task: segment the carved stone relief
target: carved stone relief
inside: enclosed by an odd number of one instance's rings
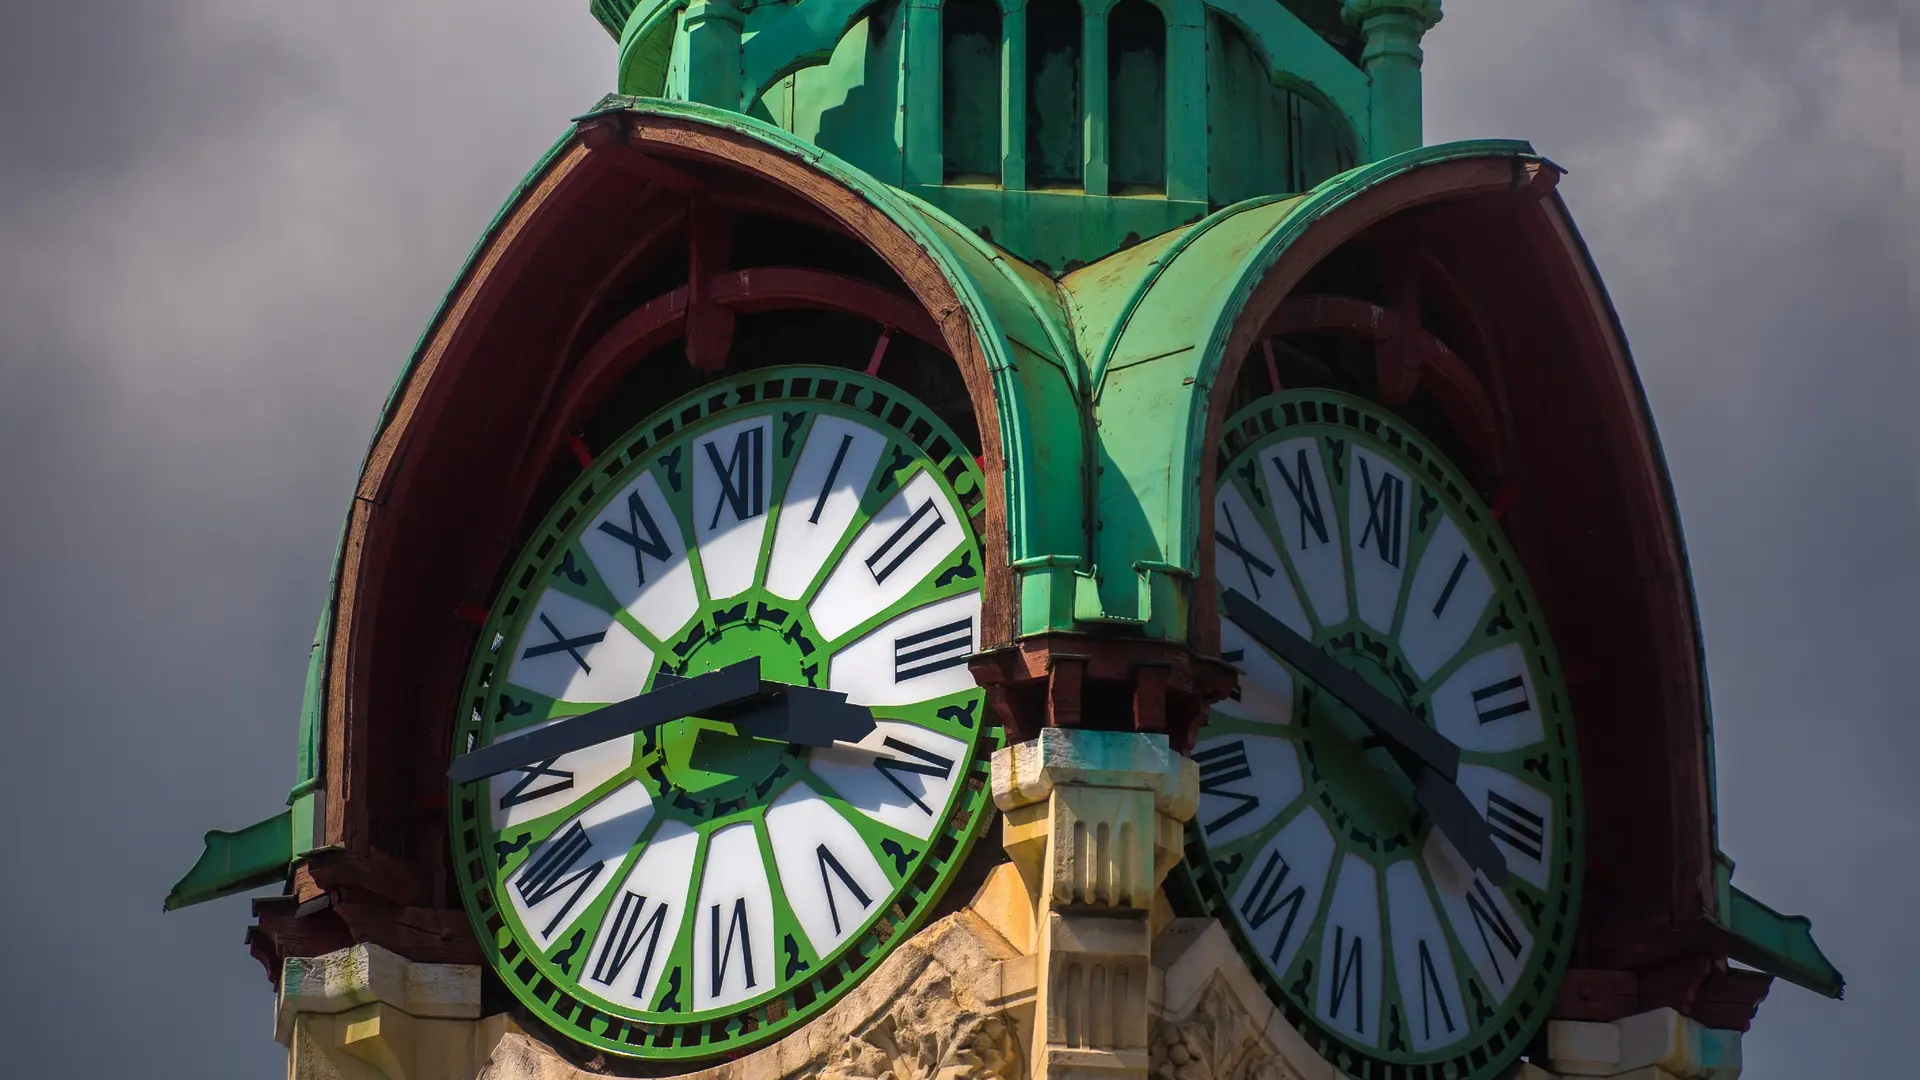
[[[1160,1019],[1155,1023],[1150,1044],[1150,1071],[1155,1080],[1302,1080],[1300,1074],[1284,1062],[1231,992],[1219,981],[1210,982],[1192,1012],[1179,1019]]]

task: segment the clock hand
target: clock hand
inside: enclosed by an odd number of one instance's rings
[[[1225,614],[1259,643],[1350,708],[1380,736],[1402,748],[1450,783],[1458,773],[1459,748],[1304,638],[1235,589],[1224,593]]]
[[[763,694],[706,714],[711,719],[733,722],[741,735],[813,747],[825,747],[837,743],[857,743],[874,730],[874,716],[869,708],[848,702],[844,693],[809,686],[762,680]],[[685,681],[682,677],[665,674],[656,677],[656,688]]]
[[[1479,870],[1489,883],[1495,886],[1503,885],[1507,875],[1507,865],[1503,854],[1492,840],[1491,829],[1459,787],[1417,761],[1403,762],[1414,782],[1415,798],[1470,865]]]
[[[654,690],[460,756],[448,771],[453,783],[472,782],[694,715],[738,723],[745,729],[741,734],[809,746],[858,741],[873,730],[873,716],[866,707],[849,704],[842,693],[760,679],[757,656],[711,672],[686,678],[665,674],[656,676]]]
[[[759,677],[759,658],[752,657],[738,663],[671,684],[601,708],[460,756],[447,772],[452,783],[466,783],[552,759],[561,755],[689,716],[705,714],[759,695],[764,685]]]
[[[1261,644],[1351,709],[1388,744],[1389,753],[1413,782],[1415,798],[1463,857],[1495,886],[1504,883],[1507,869],[1504,857],[1492,840],[1490,827],[1455,783],[1460,749],[1239,592],[1228,589],[1223,600],[1227,616]]]

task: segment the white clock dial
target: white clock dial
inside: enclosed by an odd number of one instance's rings
[[[1001,739],[968,666],[983,641],[984,495],[973,452],[932,415],[885,383],[830,368],[767,368],[711,386],[641,422],[563,495],[509,573],[472,665],[455,744],[463,752],[524,736],[683,678],[757,658],[763,680],[842,692],[874,711],[875,729],[856,746],[811,748],[763,738],[729,720],[690,716],[454,789],[452,796],[457,875],[478,937],[501,981],[544,1023],[583,1045],[628,1058],[707,1060],[771,1038],[832,1004],[934,908],[989,812],[986,758]]]
[[[1364,1064],[1375,1080],[1417,1080],[1429,1076],[1497,1080],[1523,1046],[1513,1032],[1537,1029],[1568,960],[1578,915],[1579,782],[1569,705],[1540,611],[1492,514],[1468,485],[1405,422],[1357,398],[1305,389],[1259,401],[1230,421],[1216,481],[1212,554],[1219,587],[1259,607],[1461,752],[1454,784],[1507,864],[1500,886],[1470,871],[1415,790],[1417,771],[1364,719],[1229,618],[1219,622],[1221,656],[1241,674],[1235,694],[1215,706],[1192,751],[1200,779],[1199,809],[1188,829],[1187,864],[1202,898],[1233,934],[1269,993],[1323,1055]]]

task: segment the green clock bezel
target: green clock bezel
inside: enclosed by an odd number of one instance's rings
[[[645,778],[661,789],[659,732],[642,735],[633,763],[599,789],[569,801],[565,807],[512,827],[516,846],[495,835],[474,785],[452,790],[449,811],[456,875],[466,910],[488,964],[523,1006],[554,1031],[590,1049],[629,1058],[684,1062],[735,1054],[791,1031],[833,1004],[923,923],[970,852],[991,812],[988,759],[1005,737],[984,706],[984,692],[972,689],[914,705],[876,708],[880,716],[907,718],[965,743],[947,813],[915,851],[889,848],[890,904],[879,904],[861,927],[823,956],[814,955],[779,889],[772,890],[777,941],[787,938],[783,976],[763,993],[722,1009],[674,1014],[671,1019],[621,1008],[582,988],[567,963],[584,968],[583,946],[532,948],[514,911],[494,894],[536,843],[621,782]],[[940,586],[918,585],[907,597],[962,595],[984,579],[980,533],[985,481],[967,447],[932,411],[884,381],[839,367],[784,366],[757,370],[708,385],[658,409],[593,461],[557,501],[515,560],[479,638],[455,727],[455,748],[471,748],[483,736],[579,711],[540,698],[512,703],[517,719],[507,726],[489,720],[503,703],[493,678],[549,584],[623,617],[592,573],[572,558],[578,535],[599,512],[599,502],[660,461],[658,452],[705,429],[752,415],[840,414],[888,430],[894,454],[877,472],[901,485],[923,468],[956,497],[970,534]],[[804,601],[773,599],[761,587],[781,497],[795,454],[774,451],[768,522],[754,588],[716,604],[700,585],[700,607],[681,643],[665,642],[655,664],[687,672],[686,661],[705,643],[745,624],[805,640],[812,631]],[[757,791],[724,792],[717,800],[681,800],[656,814],[633,848],[675,813],[690,821],[755,820],[771,801],[773,783],[789,772],[811,779],[796,755],[771,763],[773,773]],[[863,496],[862,507],[823,566],[833,564],[882,501]],[[894,612],[931,599],[903,600],[835,639],[850,644]],[[863,837],[893,836],[895,830],[855,813],[843,814]],[[578,925],[597,924],[614,890],[608,888],[572,920]],[[683,963],[693,929],[687,918],[677,935],[665,967]],[[715,824],[702,834],[694,865],[698,880]],[[793,419],[785,432],[787,442],[812,419]],[[763,858],[772,864],[764,829],[757,829]],[[833,791],[811,777],[816,792],[835,802]],[[686,558],[698,567],[699,553],[688,537]],[[616,869],[616,880],[635,855],[630,849]]]
[[[1492,513],[1454,467],[1406,422],[1365,399],[1334,391],[1311,389],[1275,393],[1244,408],[1228,421],[1216,460],[1218,483],[1234,483],[1230,470],[1247,451],[1272,439],[1314,435],[1324,454],[1325,438],[1357,439],[1370,451],[1391,460],[1450,511],[1462,533],[1485,561],[1494,589],[1479,636],[1504,617],[1512,626],[1497,630],[1501,641],[1519,641],[1529,664],[1545,736],[1547,783],[1532,780],[1554,799],[1558,837],[1544,892],[1510,875],[1507,896],[1536,942],[1504,1003],[1474,1022],[1466,1039],[1427,1054],[1356,1045],[1317,1020],[1308,970],[1315,964],[1334,891],[1330,880],[1284,981],[1274,977],[1236,919],[1231,903],[1235,888],[1215,861],[1229,848],[1255,849],[1301,811],[1284,812],[1252,835],[1210,852],[1197,821],[1188,823],[1181,873],[1191,894],[1225,927],[1246,963],[1285,1018],[1323,1056],[1353,1080],[1491,1080],[1514,1062],[1543,1022],[1569,964],[1577,925],[1584,855],[1581,785],[1574,726],[1559,663],[1537,602]],[[1344,830],[1333,831],[1337,846],[1329,875],[1344,853],[1358,853],[1378,870],[1394,860],[1356,844]],[[1398,1008],[1394,967],[1383,947],[1382,1027]],[[1372,633],[1351,605],[1348,620],[1315,633],[1316,646],[1357,631]],[[1295,804],[1309,807],[1326,782],[1303,753],[1305,788]],[[1423,683],[1423,694],[1440,684],[1473,650],[1464,647]],[[1455,940],[1455,967],[1470,994],[1480,976]],[[1340,479],[1330,499],[1347,537],[1347,479]],[[1521,756],[1524,750],[1495,755],[1462,752],[1463,762]],[[1206,740],[1215,720],[1231,720],[1216,714],[1195,738]],[[1410,545],[1407,580],[1418,550]]]

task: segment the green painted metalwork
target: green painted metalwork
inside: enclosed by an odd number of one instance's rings
[[[1419,40],[1442,17],[1440,0],[1343,0],[1343,14],[1347,22],[1362,27],[1366,41],[1363,63],[1370,82],[1370,99],[1368,144],[1374,157],[1384,157],[1421,146],[1422,101],[1420,71],[1423,56]]]
[[[955,52],[940,0],[827,0],[740,5],[728,0],[645,0],[632,6],[620,34],[619,88],[622,94],[695,101],[752,115],[794,132],[887,183],[910,187],[1005,249],[1058,275],[1246,196],[1296,192],[1351,163],[1373,160],[1420,144],[1419,37],[1438,17],[1438,0],[1356,0],[1348,14],[1367,38],[1365,57],[1351,60],[1287,6],[1266,0],[1038,0],[965,0],[1000,10],[998,54],[984,50],[989,21],[967,13],[977,41]],[[989,82],[983,63],[998,71],[998,92],[967,92]],[[1244,48],[1217,50],[1226,25]],[[1324,24],[1333,9],[1323,4],[1310,12]],[[985,160],[998,131],[999,162]],[[1266,158],[1245,155],[1243,146],[1263,147]],[[1263,167],[1277,154],[1286,167]]]
[[[1290,244],[1325,213],[1393,176],[1445,161],[1483,156],[1538,161],[1526,143],[1489,140],[1425,148],[1341,174],[1302,197],[1249,199],[1209,216],[1143,256],[1128,251],[1115,268],[1102,263],[1062,281],[1085,320],[1077,328],[1092,380],[1100,463],[1094,498],[1103,527],[1097,535],[1095,556],[1103,605],[1109,613],[1139,619],[1153,635],[1184,640],[1187,630],[1181,577],[1196,569],[1201,507],[1193,478],[1212,448],[1203,445],[1208,403],[1227,339],[1251,291]],[[1148,422],[1170,430],[1167,439],[1150,442],[1105,436],[1138,429]],[[1163,564],[1176,572],[1150,569]]]
[[[1737,961],[1835,1000],[1843,997],[1845,980],[1812,939],[1810,920],[1803,916],[1783,915],[1730,884],[1734,865],[1724,854],[1718,854],[1715,868],[1716,922],[1737,940],[1728,953]]]
[[[294,857],[294,811],[287,810],[237,831],[211,830],[204,835],[204,850],[193,866],[173,887],[164,901],[164,910],[170,911],[282,881]]]

